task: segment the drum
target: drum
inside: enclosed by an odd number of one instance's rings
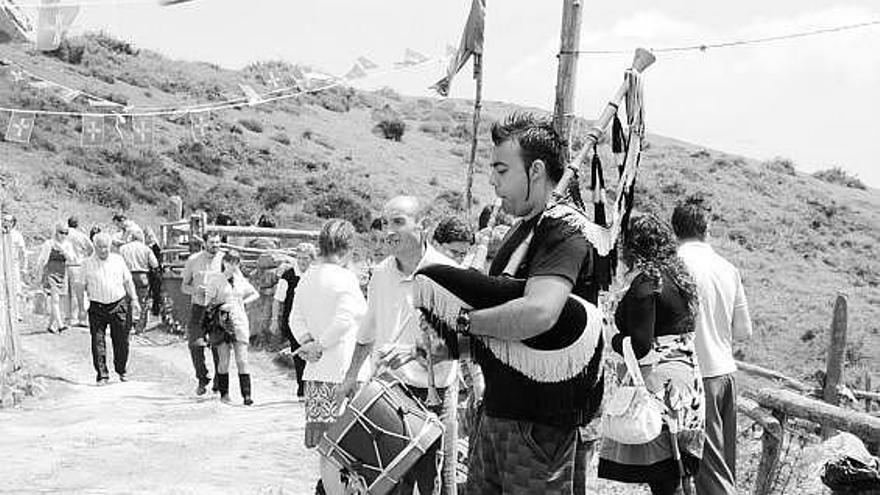
[[[331,425],[318,444],[318,451],[338,469],[334,473],[322,472],[324,487],[345,485],[345,493],[365,493],[380,495],[390,492],[398,482],[435,443],[440,441],[443,431],[442,424],[435,414],[431,413],[408,390],[400,381],[389,375],[382,375],[367,383],[348,404],[335,423]],[[326,479],[335,475],[337,479]]]

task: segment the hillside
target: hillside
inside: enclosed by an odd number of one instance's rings
[[[137,221],[158,224],[169,194],[180,194],[188,207],[228,213],[241,222],[251,222],[265,210],[287,227],[316,226],[323,215],[343,213],[364,229],[386,199],[396,193],[413,193],[431,201],[438,213],[460,207],[469,142],[470,101],[402,97],[391,91],[367,92],[338,88],[261,106],[212,112],[206,142],[193,143],[186,114],[156,119],[153,147],[137,148],[118,139],[110,117],[105,121],[108,142],[97,148],[80,147],[80,124],[75,117],[38,117],[30,144],[0,142],[0,183],[3,195],[31,243],[43,238],[52,222],[76,211],[85,225],[108,222],[111,212],[126,208]],[[695,192],[710,198],[714,206],[713,244],[742,269],[756,327],[755,340],[739,347],[739,357],[808,379],[823,366],[833,299],[838,289],[849,296],[850,329],[846,379],[855,386],[869,367],[877,384],[880,376],[876,350],[880,345],[880,266],[877,246],[880,239],[880,195],[877,191],[843,187],[800,173],[783,160],[765,164],[652,134],[644,155],[637,196],[637,208],[668,216],[676,200]],[[8,59],[46,78],[119,103],[141,107],[167,106],[224,100],[242,95],[237,83],[249,84],[262,93],[270,89],[262,76],[267,66],[280,76],[294,69],[287,63],[255,64],[242,71],[229,71],[210,64],[177,62],[99,35],[73,41],[52,57],[7,44],[0,45],[0,59]],[[41,90],[0,77],[0,107],[86,111],[89,107],[81,98],[68,104]],[[491,199],[485,164],[491,142],[481,133],[476,195],[482,205]],[[400,118],[407,126],[400,142],[386,139],[374,129],[380,121]],[[517,108],[511,104],[486,102],[484,120],[486,124]]]

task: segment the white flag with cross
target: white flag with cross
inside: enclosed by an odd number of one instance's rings
[[[98,146],[103,144],[105,135],[104,134],[104,119],[103,115],[95,115],[83,114],[82,119],[81,146]]]
[[[203,112],[201,113],[190,113],[189,115],[191,126],[191,134],[193,141],[200,142],[207,140],[207,135],[209,120],[209,116],[207,112]]]
[[[153,120],[152,116],[134,116],[131,123],[132,131],[132,141],[135,146],[142,146],[151,147],[153,140]]]
[[[12,142],[28,143],[30,139],[33,130],[35,119],[35,114],[30,112],[24,112],[12,111],[5,136],[5,140]]]

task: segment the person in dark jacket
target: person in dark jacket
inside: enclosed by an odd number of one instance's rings
[[[289,341],[291,352],[295,352],[301,346],[294,337],[288,323],[296,288],[302,274],[306,272],[311,263],[317,258],[317,250],[313,244],[304,242],[297,245],[296,263],[283,271],[277,284],[274,297],[272,314],[273,334],[280,334]],[[302,376],[307,362],[296,354],[293,358],[297,384],[297,397],[303,399],[305,390]]]

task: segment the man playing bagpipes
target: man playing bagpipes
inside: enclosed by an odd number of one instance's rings
[[[521,219],[507,234],[486,276],[474,270],[427,266],[416,273],[415,302],[424,316],[423,322],[440,333],[454,356],[460,350],[456,336],[471,335],[469,349],[484,372],[486,387],[474,445],[471,449],[466,493],[583,493],[585,481],[582,463],[575,463],[580,431],[596,414],[602,398],[601,359],[602,350],[601,315],[595,304],[597,290],[592,278],[594,250],[600,231],[581,211],[553,198],[553,191],[562,176],[564,142],[549,120],[526,114],[514,114],[492,127],[491,182],[504,210]]]
[[[351,364],[337,393],[337,407],[345,397],[351,397],[355,391],[358,372],[367,358],[371,356],[374,366],[388,370],[423,402],[428,401],[429,387],[439,393],[439,400],[442,404],[441,418],[457,406],[457,363],[449,359],[432,365],[433,376],[429,373],[426,360],[414,358],[417,345],[422,337],[419,316],[413,303],[413,273],[427,265],[455,265],[454,261],[439,252],[427,242],[427,233],[423,223],[423,209],[416,197],[399,195],[388,202],[383,211],[383,228],[387,233],[386,239],[389,256],[376,266],[368,286],[367,312],[356,336],[357,342]],[[418,485],[420,494],[429,495],[435,493],[437,474],[437,458],[440,445],[435,443],[398,483],[394,493],[409,495],[413,493],[413,486]]]

